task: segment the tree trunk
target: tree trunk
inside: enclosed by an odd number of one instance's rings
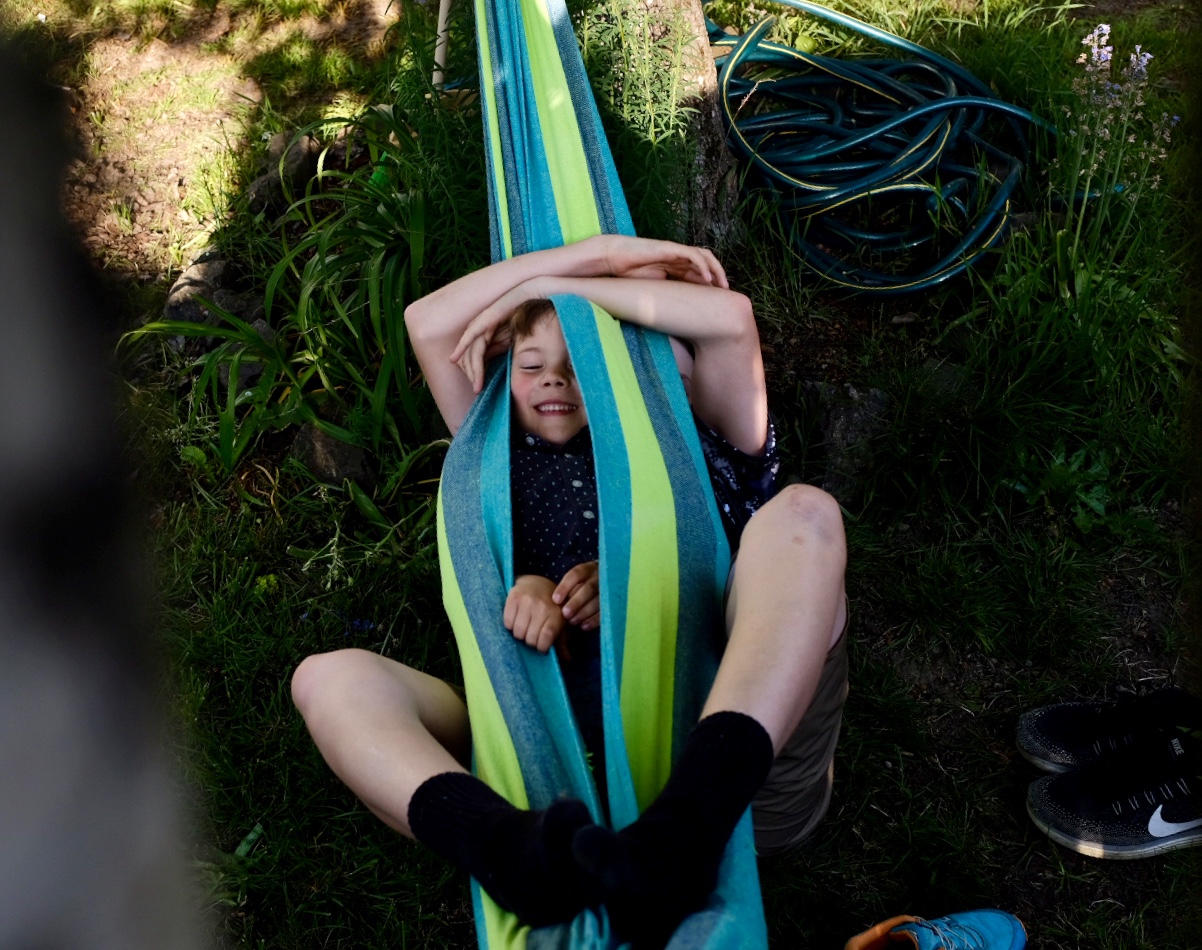
[[[651,21],[657,24],[669,24],[678,18],[688,38],[682,74],[682,85],[687,92],[684,104],[696,110],[692,131],[695,148],[688,192],[681,210],[679,228],[682,238],[690,243],[719,249],[730,242],[737,229],[736,206],[738,194],[738,177],[734,159],[725,143],[725,134],[717,102],[717,76],[700,0],[642,0]]]

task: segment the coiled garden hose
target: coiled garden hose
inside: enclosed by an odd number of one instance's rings
[[[749,164],[749,184],[777,193],[777,205],[789,226],[791,246],[805,264],[837,286],[870,294],[906,294],[931,288],[963,272],[1004,239],[1010,218],[1011,199],[1030,153],[1026,132],[1030,124],[1048,127],[1028,111],[998,99],[987,86],[957,64],[914,43],[808,0],[774,0],[911,55],[912,59],[842,59],[812,54],[765,39],[776,18],[766,17],[744,36],[731,37],[707,19],[718,68],[719,103],[731,148]],[[995,115],[1008,127],[1004,148],[985,125]]]

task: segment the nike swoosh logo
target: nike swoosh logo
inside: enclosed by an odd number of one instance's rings
[[[1202,818],[1184,822],[1172,822],[1164,820],[1161,816],[1163,804],[1153,812],[1148,824],[1148,831],[1153,837],[1162,838],[1193,829],[1202,825]]]

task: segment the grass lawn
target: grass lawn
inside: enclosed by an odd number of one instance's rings
[[[760,867],[773,947],[834,948],[879,918],[996,906],[1020,915],[1034,948],[1197,948],[1202,930],[1202,849],[1136,862],[1092,861],[1050,843],[1025,816],[1025,788],[1037,775],[1013,748],[1016,716],[1036,704],[1197,681],[1184,609],[1188,571],[1187,278],[1196,239],[1187,211],[1198,115],[1186,112],[1187,64],[1201,60],[1190,11],[1174,3],[1045,9],[1020,0],[861,0],[838,7],[955,59],[1009,100],[1075,133],[1041,139],[1016,201],[1026,223],[972,276],[915,297],[855,298],[829,290],[787,251],[779,221],[761,196],[743,203],[741,237],[723,253],[733,283],[756,303],[788,475],[820,483],[829,473],[820,382],[836,393],[882,391],[886,424],[860,452],[858,482],[844,501],[850,542],[851,686],[830,814],[810,844]],[[441,605],[431,514],[445,435],[404,345],[389,333],[406,301],[488,261],[481,122],[469,96],[445,101],[430,86],[435,12],[426,6],[299,0],[9,0],[0,12],[0,30],[68,95],[81,152],[64,193],[69,215],[107,278],[131,330],[158,316],[177,274],[206,245],[230,262],[237,292],[266,299],[271,338],[229,320],[215,350],[150,334],[119,346],[130,446],[157,566],[158,614],[169,660],[171,722],[196,822],[193,847],[214,932],[231,948],[469,947],[475,942],[466,876],[382,826],[326,769],[289,700],[288,676],[306,654],[357,645],[458,681],[458,659]],[[574,5],[598,99],[641,234],[667,235],[691,122],[672,86],[673,37],[641,31],[632,1]],[[1161,114],[1185,116],[1161,154],[1097,157],[1098,118],[1073,97],[1082,37],[1104,20],[1123,61],[1137,43],[1153,53],[1139,135]],[[323,141],[348,143],[325,183],[279,217],[252,208],[246,190],[264,169],[271,135],[309,124]],[[369,476],[340,486],[317,481],[289,452],[298,424],[315,421],[365,448]],[[863,56],[872,47],[792,13],[777,23],[778,38],[822,52]],[[469,4],[458,5],[447,75],[476,76]],[[746,0],[716,0],[706,10],[714,20],[746,30],[764,11]],[[231,399],[225,381],[253,362],[259,374]],[[1056,194],[1094,191],[1079,218]],[[1091,173],[1077,142],[1088,142],[1101,172]],[[1099,188],[1108,168],[1127,189]]]

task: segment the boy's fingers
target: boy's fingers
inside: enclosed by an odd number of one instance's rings
[[[517,614],[513,634],[528,643],[537,636],[538,629],[537,616],[535,609],[529,598],[522,598]]]
[[[474,342],[470,352],[471,364],[471,378],[474,392],[479,393],[483,386],[483,362],[481,350],[479,345],[480,341]]]
[[[560,629],[553,615],[549,615],[540,623],[536,621],[534,625],[538,630],[534,645],[541,653],[546,653],[551,647]]]
[[[505,603],[503,614],[503,624],[508,630],[513,630],[518,598],[515,591],[511,591]]]
[[[598,600],[598,586],[595,579],[589,579],[580,584],[572,593],[569,599],[563,608],[563,614],[569,620],[575,622],[578,617],[583,615],[585,606]]]
[[[529,619],[524,632],[524,642],[529,646],[537,648],[542,625],[538,621],[538,617],[532,615]]]
[[[570,569],[563,577],[552,594],[552,601],[557,604],[561,604],[572,596],[577,587],[596,573],[596,562],[585,562]]]
[[[599,596],[594,596],[585,602],[568,618],[570,622],[582,627],[591,621],[595,621],[599,616],[600,606]]]
[[[723,267],[720,262],[710,250],[702,248],[700,251],[706,261],[707,265],[713,279],[714,284],[724,289],[729,289],[728,281]]]

